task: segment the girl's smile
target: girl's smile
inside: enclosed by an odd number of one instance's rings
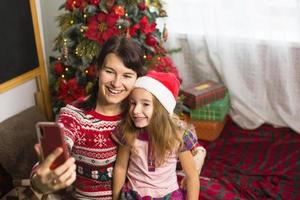
[[[143,89],[139,88],[135,88],[132,92],[129,99],[130,107],[129,111],[130,116],[134,123],[136,127],[141,128],[148,126],[150,122],[153,112],[153,97],[151,93]]]

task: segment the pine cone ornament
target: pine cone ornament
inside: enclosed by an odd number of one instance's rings
[[[164,24],[163,32],[162,36],[165,43],[168,38],[168,31],[166,27],[166,24]]]

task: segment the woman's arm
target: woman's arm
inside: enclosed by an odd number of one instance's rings
[[[186,176],[186,180],[187,198],[189,200],[198,200],[200,188],[199,177],[195,163],[193,159],[193,157],[190,151],[185,151],[180,153],[179,154],[179,159],[182,167]]]
[[[129,158],[130,154],[130,148],[124,145],[119,145],[118,149],[117,158],[114,168],[113,173],[113,200],[118,200],[121,192],[121,190],[125,182],[127,169],[128,165]]]
[[[62,149],[61,148],[57,148],[54,152],[49,155],[43,162],[40,162],[36,169],[36,170],[31,178],[31,185],[33,189],[37,192],[41,194],[47,194],[58,190],[63,189],[69,186],[75,181],[76,177],[76,170],[75,159],[73,158],[69,158],[65,163],[53,170],[49,169],[53,161],[62,153]],[[40,155],[40,147],[38,143],[35,147],[36,150],[38,155]]]

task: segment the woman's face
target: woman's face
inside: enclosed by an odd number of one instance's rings
[[[103,65],[99,72],[99,89],[98,98],[100,98],[100,102],[106,105],[119,104],[127,97],[132,89],[137,78],[137,73],[133,70],[126,67],[123,62],[116,54],[110,53],[105,57]]]

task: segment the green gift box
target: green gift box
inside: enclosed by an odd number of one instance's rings
[[[190,115],[192,119],[203,120],[207,120],[222,121],[225,117],[228,112],[230,103],[230,100],[228,92],[227,91],[223,99],[215,101],[200,108],[196,109],[191,109],[190,111]]]

